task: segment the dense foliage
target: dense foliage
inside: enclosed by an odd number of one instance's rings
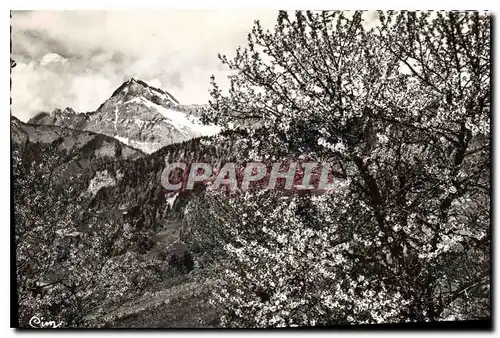
[[[280,197],[278,192],[251,192],[232,197],[204,196],[193,202],[192,224],[196,224],[197,210],[203,210],[203,224],[192,229],[194,237],[216,249],[212,258],[223,266],[221,285],[215,301],[225,308],[224,325],[249,327],[469,319],[488,317],[490,301],[490,80],[490,16],[481,13],[425,12],[379,13],[377,24],[367,30],[362,11],[349,16],[341,12],[296,12],[294,16],[282,10],[273,31],[264,31],[257,21],[248,38],[248,46],[238,49],[234,58],[219,57],[231,70],[229,91],[225,92],[213,81],[211,108],[205,112],[205,120],[231,128],[238,125],[249,126],[249,156],[242,160],[258,160],[305,155],[320,162],[334,162],[340,169],[339,192],[322,196]],[[257,133],[266,135],[266,148],[262,149]]]
[[[83,327],[101,325],[99,319],[124,303],[137,297],[156,284],[186,272],[183,256],[170,255],[167,247],[155,247],[151,239],[156,230],[146,224],[148,215],[153,213],[159,226],[166,224],[164,218],[156,210],[164,209],[164,204],[152,199],[157,190],[133,186],[134,182],[128,176],[126,181],[124,176],[138,171],[136,167],[144,163],[113,162],[111,158],[96,159],[91,151],[87,162],[83,161],[81,149],[72,154],[62,150],[58,142],[44,144],[27,142],[21,145],[13,144],[14,211],[17,288],[20,326],[26,327],[33,316],[62,323],[62,327]],[[142,202],[143,209],[139,214],[134,207],[134,199],[148,198],[148,202]],[[128,191],[117,194],[124,184],[129,186]],[[87,163],[87,167],[77,170],[77,163]],[[67,165],[72,174],[63,175]],[[150,184],[146,179],[142,186]],[[135,189],[142,190],[142,194],[137,193]],[[131,206],[124,203],[124,198]]]

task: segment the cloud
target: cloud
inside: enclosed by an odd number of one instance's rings
[[[45,54],[40,63],[41,66],[45,66],[50,63],[57,62],[63,63],[67,62],[67,59],[56,53],[48,53],[46,54]]]
[[[56,108],[70,106],[79,111],[94,111],[124,81],[133,76],[170,92],[182,103],[206,103],[209,98],[209,77],[213,74],[222,81],[226,73],[217,58],[218,53],[233,55],[237,47],[246,43],[246,37],[256,18],[266,27],[272,28],[276,19],[276,11],[229,10],[207,11],[156,10],[152,11],[34,11],[27,12],[15,11],[12,16],[12,29],[13,57],[19,65],[12,71],[13,114],[24,121],[41,111],[51,111]]]

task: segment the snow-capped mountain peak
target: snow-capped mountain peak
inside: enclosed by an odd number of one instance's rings
[[[171,94],[158,88],[150,86],[143,81],[132,78],[125,82],[113,92],[110,98],[103,103],[98,109],[98,111],[107,105],[114,105],[132,100],[132,99],[141,97],[156,104],[166,107],[168,107],[179,104],[178,100]]]
[[[214,135],[220,131],[219,127],[211,125],[203,125],[196,114],[200,106],[181,105],[173,95],[161,89],[153,87],[138,79],[132,78],[116,89],[110,97],[94,112],[83,114],[78,114],[68,108],[64,111],[56,110],[49,117],[40,115],[32,119],[29,123],[40,124],[51,124],[62,125],[73,129],[88,130],[111,136],[130,146],[141,149],[149,154],[169,144],[180,142],[199,136]]]

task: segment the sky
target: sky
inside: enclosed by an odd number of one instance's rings
[[[172,9],[149,11],[13,11],[11,20],[12,32],[12,57],[18,65],[12,70],[12,114],[25,121],[42,111],[50,112],[57,108],[71,107],[80,112],[93,111],[110,96],[115,89],[132,77],[142,80],[151,85],[168,91],[183,104],[196,104],[207,103],[210,77],[213,73],[223,87],[227,72],[217,57],[218,52],[232,56],[239,45],[245,45],[247,35],[251,30],[254,20],[259,19],[265,28],[273,28],[278,13],[270,10],[247,10],[185,11]]]

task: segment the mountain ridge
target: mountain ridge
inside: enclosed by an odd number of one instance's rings
[[[132,78],[118,87],[108,99],[101,104],[97,110],[83,113],[74,111],[72,108],[68,107],[63,110],[57,109],[50,113],[44,112],[38,114],[29,120],[28,124],[57,125],[71,129],[86,130],[110,136],[134,148],[138,148],[147,153],[151,153],[167,145],[184,141],[198,136],[209,136],[217,134],[221,129],[216,126],[203,124],[199,119],[200,111],[205,107],[201,105],[181,105],[173,95],[161,89],[150,86],[142,80]]]

